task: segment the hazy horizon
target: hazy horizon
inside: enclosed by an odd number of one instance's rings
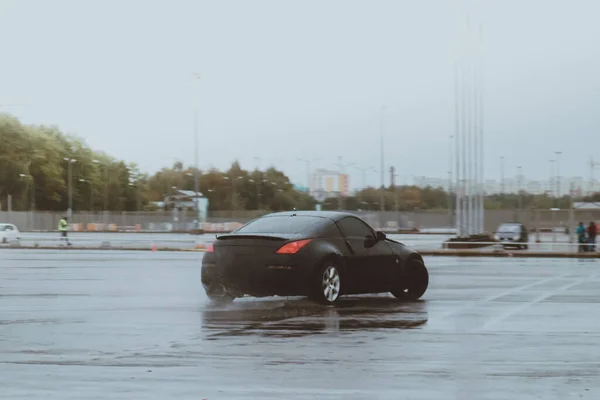
[[[187,165],[193,164],[194,107],[198,109],[200,145],[199,168],[226,168],[236,159],[247,169],[271,164],[284,171],[297,184],[306,185],[306,166],[296,158],[319,158],[312,168],[335,169],[339,156],[362,167],[379,167],[379,119],[381,106],[385,105],[385,164],[396,168],[400,182],[408,176],[447,177],[449,136],[454,134],[454,65],[465,46],[467,19],[483,28],[485,75],[485,179],[500,179],[500,156],[505,156],[505,177],[514,176],[520,164],[527,179],[548,179],[553,152],[561,150],[560,175],[588,177],[599,118],[596,108],[600,98],[600,58],[594,42],[600,35],[596,18],[600,3],[589,1],[509,1],[482,4],[471,1],[278,1],[127,1],[84,2],[63,0],[0,0],[5,61],[0,76],[0,112],[10,113],[28,124],[57,125],[62,131],[81,135],[92,148],[136,164],[149,174],[180,160]],[[362,185],[361,172],[349,168],[352,188]],[[379,185],[379,174],[369,174],[367,184]],[[201,80],[194,79],[193,72],[201,72]]]

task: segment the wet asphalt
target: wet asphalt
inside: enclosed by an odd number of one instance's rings
[[[436,257],[426,258],[432,282],[421,302],[401,303],[387,295],[346,297],[335,307],[321,307],[301,298],[238,299],[230,306],[220,308],[207,301],[200,284],[201,253],[95,252],[0,250],[0,399],[342,399],[600,399],[600,263],[594,260],[502,259],[489,258],[463,259]]]

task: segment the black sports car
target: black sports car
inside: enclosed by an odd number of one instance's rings
[[[231,233],[218,236],[216,241],[207,248],[202,264],[202,283],[209,299],[227,301],[246,295],[257,297],[274,296],[307,296],[321,303],[332,305],[341,295],[390,292],[396,297],[403,300],[417,300],[426,292],[429,281],[429,275],[422,258],[417,252],[396,241],[387,238],[383,232],[375,231],[364,221],[352,214],[339,212],[299,211],[270,214],[253,220]]]

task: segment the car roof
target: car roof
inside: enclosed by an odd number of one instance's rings
[[[262,217],[283,216],[308,216],[324,218],[329,219],[334,221],[338,221],[345,217],[358,217],[351,213],[346,212],[332,211],[286,211],[284,212],[279,212],[267,214]]]

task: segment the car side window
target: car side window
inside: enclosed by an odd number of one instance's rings
[[[13,230],[11,226],[9,225],[8,224],[5,228],[5,231],[11,231]]]
[[[342,237],[342,232],[341,234],[340,230],[337,225],[333,222],[324,229],[323,230],[322,237],[329,238],[337,238]]]
[[[368,235],[373,235],[373,231],[367,224],[360,220],[356,218],[352,217],[346,217],[337,222],[337,223],[343,235],[347,237],[358,237],[363,238]]]

